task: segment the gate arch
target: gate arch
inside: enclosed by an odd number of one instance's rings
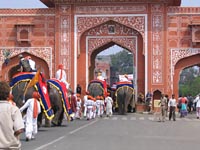
[[[0,77],[2,78],[2,80],[10,81],[12,77],[17,71],[18,68],[17,67],[19,63],[19,59],[18,56],[19,52],[17,55],[14,55],[12,52],[12,54],[9,58],[9,62],[7,64],[4,62],[2,62],[2,64],[1,69],[3,73],[4,71],[4,76]],[[51,76],[50,72],[49,71],[49,66],[48,62],[47,62],[43,59],[41,57],[37,57],[41,55],[38,54],[37,56],[32,53],[26,52],[27,51],[20,53],[21,54],[25,57],[27,56],[31,56],[31,57],[36,63],[36,68],[40,68],[42,73],[44,73],[46,78],[50,78]]]
[[[145,57],[143,52],[144,48],[144,44],[143,35],[134,29],[129,27],[127,27],[126,23],[125,25],[114,21],[113,20],[109,20],[109,21],[94,27],[90,29],[83,33],[80,39],[80,54],[78,57],[78,63],[77,65],[78,69],[77,69],[79,73],[77,73],[78,77],[77,78],[77,82],[82,85],[86,87],[87,87],[88,81],[92,79],[93,75],[94,65],[96,55],[107,48],[112,46],[116,44],[117,45],[126,49],[130,51],[135,57],[134,62],[135,60],[137,71],[137,75],[135,76],[139,77],[136,82],[138,86],[138,90],[142,91],[143,93],[145,90],[145,83],[144,79],[145,79],[144,75],[145,69]],[[110,24],[114,26],[114,33],[109,33],[109,28]],[[83,75],[86,74],[85,79],[85,81],[81,81],[78,79],[82,79],[78,75]],[[81,69],[80,65],[81,66],[85,66],[85,70]],[[139,64],[137,60],[141,60]],[[84,62],[84,58],[85,60],[87,62]]]
[[[174,86],[174,93],[179,93],[179,86],[180,74],[183,69],[196,65],[199,65],[200,63],[200,53],[198,53],[198,54],[186,57],[179,60],[176,64],[174,68],[174,80],[173,78],[174,83],[173,88]],[[174,95],[177,97],[178,97],[178,95]]]

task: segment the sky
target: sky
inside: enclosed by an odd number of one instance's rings
[[[46,7],[42,2],[41,4],[40,0],[0,0],[0,8],[46,8]],[[193,7],[200,7],[200,0],[182,0],[182,2],[181,6],[188,7],[186,6]]]

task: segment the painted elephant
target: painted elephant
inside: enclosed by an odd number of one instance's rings
[[[102,82],[98,80],[94,80],[90,81],[90,83],[88,85],[88,92],[89,92],[91,96],[95,97],[99,95],[100,96],[104,96],[104,90]]]
[[[118,106],[118,113],[121,115],[125,115],[123,114],[127,113],[128,106],[134,108],[135,108],[135,104],[134,91],[132,84],[126,83],[117,83],[117,88],[115,94]]]

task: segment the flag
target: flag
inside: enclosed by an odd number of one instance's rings
[[[29,83],[27,87],[28,88],[34,86],[38,81],[39,83],[40,70],[38,70],[35,75]]]
[[[40,70],[40,68],[36,73],[35,75],[29,83],[26,88],[24,92],[24,97],[25,99],[25,95],[28,89],[29,88],[33,86],[38,82],[39,82]]]

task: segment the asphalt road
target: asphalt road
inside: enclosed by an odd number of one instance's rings
[[[86,119],[78,120],[69,123],[65,120],[62,127],[54,127],[48,128],[42,127],[40,128],[35,140],[30,141],[26,143],[24,133],[21,137],[22,145],[22,150],[191,150],[200,150],[200,120],[196,120],[195,115],[190,115],[185,118],[177,118],[177,121],[172,121],[158,122],[154,115],[133,113],[123,116],[115,115],[110,118],[105,117],[101,118],[97,118],[86,122]]]

